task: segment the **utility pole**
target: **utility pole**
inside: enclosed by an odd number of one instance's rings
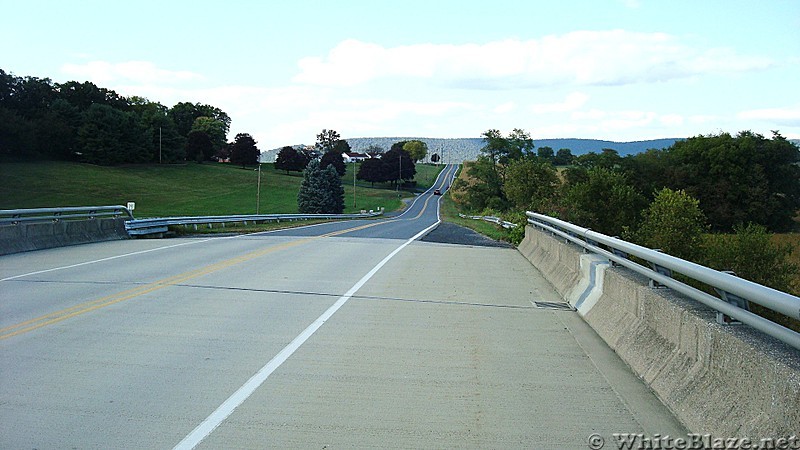
[[[163,128],[159,127],[159,164],[161,164],[162,160],[162,129]]]
[[[397,184],[397,191],[399,194],[399,187],[402,180],[402,155],[403,151],[399,149],[398,155],[399,153],[399,178]]]
[[[353,162],[353,198],[354,202],[353,204],[355,209],[357,208],[356,199],[356,161],[354,157]]]
[[[260,159],[259,157],[258,164],[258,171],[257,192],[257,201],[256,214],[258,215],[260,211],[260,191],[261,169],[261,164]]]

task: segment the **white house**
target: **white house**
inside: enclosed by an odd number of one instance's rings
[[[370,158],[370,156],[366,154],[361,153],[349,152],[343,152],[342,156],[345,163],[358,162],[365,160]]]

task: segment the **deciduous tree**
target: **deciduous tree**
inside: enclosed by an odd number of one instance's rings
[[[566,148],[563,148],[558,150],[553,160],[553,164],[556,165],[561,166],[573,164],[575,158],[570,149]]]
[[[241,164],[243,169],[247,165],[256,165],[259,161],[260,152],[257,147],[255,141],[249,133],[238,133],[231,147],[231,155],[230,153],[231,162],[235,164]]]
[[[537,148],[537,153],[538,157],[548,161],[553,161],[555,156],[552,148],[547,146],[545,146]]]
[[[113,165],[125,163],[139,163],[149,161],[151,157],[146,145],[145,134],[143,129],[133,114],[124,112],[107,105],[95,104],[87,110],[83,124],[78,131],[81,160],[89,163],[105,165]]]
[[[196,118],[191,131],[203,131],[209,138],[212,144],[212,151],[204,156],[206,160],[210,160],[214,153],[224,146],[227,142],[227,128],[223,122],[212,117],[204,116]]]
[[[403,180],[412,180],[416,174],[416,170],[414,162],[411,158],[402,148],[397,149],[394,145],[393,148],[384,154],[380,159],[382,166],[382,172],[385,181],[401,182]]]
[[[674,189],[684,189],[699,201],[713,229],[728,232],[735,225],[750,222],[762,225],[773,231],[789,230],[794,224],[793,219],[800,205],[800,149],[775,132],[772,140],[765,139],[762,135],[746,131],[734,137],[727,133],[710,136],[700,136],[677,142],[667,151],[666,166],[668,186]]]
[[[380,158],[370,158],[361,162],[357,175],[357,179],[369,182],[374,186],[374,183],[387,181],[383,172],[383,164]]]
[[[321,133],[316,136],[316,142],[315,146],[320,152],[325,153],[332,151],[336,148],[337,144],[340,140],[340,134],[334,130],[323,129]]]
[[[291,171],[302,172],[305,168],[310,160],[310,159],[306,153],[298,150],[290,146],[285,146],[278,153],[274,166],[278,170],[284,170],[287,174]]]
[[[419,140],[412,140],[407,142],[403,146],[403,150],[408,153],[412,160],[417,162],[425,158],[427,154],[428,150],[427,144]]]
[[[199,163],[201,163],[206,160],[206,154],[213,154],[213,147],[211,141],[206,133],[202,131],[197,130],[189,133],[186,144],[186,154],[187,160],[193,160]]]
[[[505,195],[513,206],[522,210],[531,210],[543,212],[550,207],[556,195],[559,184],[559,180],[556,171],[550,163],[540,158],[529,157],[511,162],[507,168],[506,181],[503,187]]]
[[[699,202],[682,190],[674,191],[668,188],[664,188],[657,193],[654,200],[650,204],[642,213],[642,222],[635,234],[635,238],[640,244],[652,248],[657,248],[667,254],[691,261],[698,262],[703,253],[703,235],[708,229],[706,219],[699,206]]]
[[[596,167],[588,170],[586,180],[567,186],[565,197],[566,219],[571,222],[609,235],[621,235],[623,231],[637,222],[638,216],[646,201],[643,196],[630,185],[625,175],[619,172],[600,167]]]
[[[329,166],[333,166],[336,171],[340,177],[345,175],[346,171],[346,168],[342,154],[335,150],[333,150],[326,153],[321,157],[320,164],[321,169],[325,169]]]

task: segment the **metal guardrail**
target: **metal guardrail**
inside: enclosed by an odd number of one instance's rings
[[[356,214],[271,214],[249,215],[207,216],[194,216],[136,219],[126,221],[126,229],[130,235],[137,236],[167,232],[169,226],[180,225],[193,225],[222,223],[271,222],[320,219],[326,220],[345,219],[363,219],[376,217],[382,215],[382,211]]]
[[[209,216],[194,216],[135,219],[131,211],[124,206],[116,205],[114,206],[97,206],[73,207],[16,209],[12,210],[0,210],[0,225],[15,225],[23,223],[48,223],[66,220],[82,220],[111,217],[116,218],[125,218],[125,227],[129,234],[133,236],[167,232],[170,225],[183,225],[244,222],[262,222],[322,219],[328,220],[341,219],[360,219],[376,217],[382,215],[383,211],[354,214],[271,214],[249,215]]]
[[[134,219],[131,213],[125,206],[118,205],[114,206],[97,206],[75,207],[45,208],[18,209],[8,210],[0,210],[0,225],[27,223],[57,222],[62,220],[93,219],[103,217],[126,217],[129,219]]]
[[[532,212],[527,212],[528,222],[532,225],[551,232],[594,253],[602,255],[614,262],[645,276],[658,283],[681,293],[741,322],[782,341],[795,348],[800,350],[800,334],[792,330],[700,290],[672,278],[669,271],[673,271],[712,287],[726,297],[744,299],[795,319],[800,319],[800,298],[735,276],[612,237],[555,218]],[[649,263],[653,268],[647,267],[629,259],[630,255]]]
[[[497,224],[507,229],[516,228],[517,224],[510,222],[504,221],[500,218],[495,216],[470,216],[462,214],[458,215],[463,218],[467,218],[475,220],[481,220]]]

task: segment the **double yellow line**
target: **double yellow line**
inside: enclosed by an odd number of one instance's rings
[[[89,301],[26,321],[0,329],[0,340],[15,336],[66,320],[71,318],[140,296],[205,275],[278,251],[304,244],[322,238],[335,236],[359,230],[394,221],[394,220],[376,222],[356,227],[324,234],[319,236],[304,238],[254,251],[197,269],[166,278],[94,300]]]

